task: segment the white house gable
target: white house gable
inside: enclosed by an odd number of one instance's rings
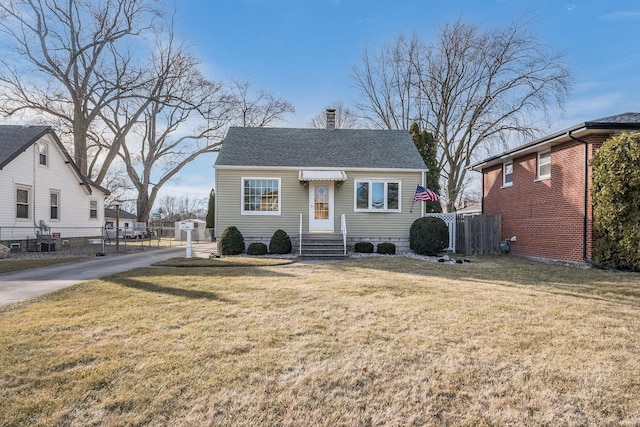
[[[11,228],[12,239],[20,239],[28,237],[35,233],[35,227],[42,222],[66,237],[100,235],[100,228],[104,222],[104,201],[105,193],[98,188],[89,186],[87,180],[82,178],[56,140],[52,132],[46,132],[42,137],[11,159],[0,171],[0,194],[3,201],[0,206],[0,240],[6,240],[8,229]]]

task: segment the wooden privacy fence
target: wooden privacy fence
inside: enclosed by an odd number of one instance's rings
[[[475,255],[499,252],[500,239],[501,233],[501,215],[492,215],[482,214],[480,215],[458,215],[456,223],[456,252],[465,255]]]

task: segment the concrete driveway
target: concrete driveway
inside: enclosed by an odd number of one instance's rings
[[[171,258],[185,256],[185,246],[150,250],[137,253],[131,253],[92,258],[80,261],[0,274],[0,306],[25,300],[86,281],[138,268],[145,267],[157,262]],[[192,257],[207,257],[213,250],[212,245],[193,245],[192,250]]]

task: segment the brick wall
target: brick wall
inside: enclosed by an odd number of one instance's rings
[[[502,165],[483,170],[484,189],[483,212],[489,214],[502,214],[502,238],[507,239],[516,235],[517,242],[511,245],[511,252],[515,254],[576,262],[583,262],[584,174],[584,144],[574,141],[568,141],[551,149],[551,177],[547,179],[537,180],[537,153],[513,159],[513,185],[509,187],[502,187]],[[591,198],[587,194],[587,257],[591,258],[593,243],[591,212]],[[609,135],[592,135],[583,139],[588,143],[588,153],[589,159]],[[591,182],[591,172],[589,167],[587,182]]]

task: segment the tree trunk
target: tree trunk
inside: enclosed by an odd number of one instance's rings
[[[80,171],[83,176],[90,178],[88,175],[88,153],[86,141],[87,127],[83,118],[76,112],[73,124],[74,154],[74,160]]]

